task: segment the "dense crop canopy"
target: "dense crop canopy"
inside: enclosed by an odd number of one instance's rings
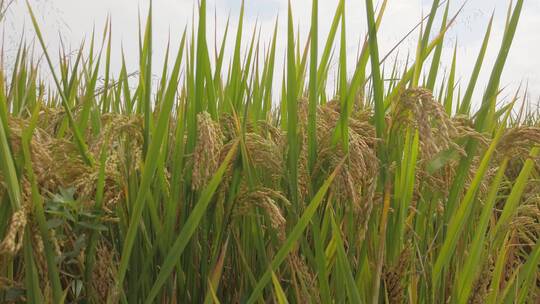
[[[262,40],[254,29],[252,39],[244,42],[244,5],[240,10],[234,45],[228,45],[229,22],[214,52],[207,44],[206,0],[199,1],[197,24],[180,34],[176,55],[168,46],[163,67],[153,66],[153,20],[151,4],[139,33],[139,71],[130,74],[123,56],[119,73],[110,70],[112,27],[109,19],[100,40],[94,36],[71,57],[62,49],[55,61],[29,4],[28,8],[37,38],[34,50],[22,41],[11,72],[0,68],[0,302],[161,303],[531,303],[540,296],[540,120],[531,107],[520,106],[523,93],[518,91],[510,101],[501,102],[501,77],[519,21],[523,0],[510,5],[504,36],[496,62],[484,62],[493,23],[491,18],[463,96],[455,74],[459,60],[455,54],[447,73],[440,68],[445,35],[461,10],[450,1],[434,0],[430,12],[411,33],[419,33],[416,53],[405,66],[386,63],[376,38],[389,1],[366,0],[365,33],[353,71],[348,64],[345,0],[340,0],[324,44],[319,46],[319,1],[312,0],[310,36],[303,44],[296,34],[293,12],[289,4],[286,37],[279,37],[277,29]],[[275,83],[279,40],[285,41],[283,78]],[[492,71],[482,93],[477,83],[481,70]],[[332,65],[337,66],[335,92],[327,91]],[[161,75],[156,85],[151,81],[155,72]],[[6,2],[0,0],[0,20]],[[232,48],[232,58],[226,58],[226,48]],[[45,55],[36,62],[35,53]]]

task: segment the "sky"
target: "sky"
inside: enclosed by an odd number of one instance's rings
[[[138,14],[146,16],[149,0],[30,0],[42,29],[49,50],[57,52],[61,40],[68,49],[77,50],[82,40],[89,37],[94,27],[99,38],[108,15],[112,18],[113,32],[112,71],[120,71],[121,49],[125,52],[128,69],[136,72],[138,65]],[[448,71],[452,60],[454,45],[457,45],[457,81],[466,87],[491,15],[495,14],[492,36],[479,82],[475,103],[479,102],[481,91],[486,85],[502,39],[509,0],[469,0],[450,32],[443,51],[442,70]],[[508,58],[501,85],[505,90],[503,95],[512,96],[520,84],[527,85],[533,104],[540,96],[540,0],[526,0],[513,46]],[[162,64],[167,43],[170,39],[172,46],[178,45],[184,28],[193,22],[196,0],[154,0],[154,59],[158,67]],[[276,63],[276,82],[278,85],[286,46],[287,24],[287,0],[245,0],[245,21],[244,42],[250,38],[256,25],[260,28],[261,41],[270,42],[275,24],[278,19],[278,50],[280,54]],[[384,55],[424,16],[429,13],[432,0],[390,0],[379,32],[380,54]],[[22,0],[15,0],[3,24],[0,32],[7,49],[7,66],[15,51],[22,32],[31,41],[34,36],[27,10]],[[220,41],[228,17],[231,16],[230,33],[235,33],[242,0],[208,0],[208,29],[209,47],[214,48],[214,33]],[[345,0],[346,8],[347,47],[349,71],[353,71],[359,43],[366,34],[365,0]],[[293,0],[292,4],[294,23],[300,33],[302,44],[306,41],[310,26],[311,0]],[[339,0],[319,0],[320,46],[326,38],[337,4]],[[415,54],[417,32],[402,44],[397,55],[399,62],[404,62],[408,52]],[[465,0],[451,0],[451,14],[457,11]],[[234,41],[228,40],[229,50],[233,49]],[[438,29],[439,25],[435,24],[433,29]]]

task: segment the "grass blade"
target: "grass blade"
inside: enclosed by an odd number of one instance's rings
[[[238,142],[236,142],[228,153],[225,159],[210,181],[207,187],[202,192],[198,201],[175,241],[164,261],[159,273],[144,303],[152,303],[157,296],[161,288],[172,272],[190,239],[197,228],[210,202],[222,179],[225,172],[236,153]]]
[[[255,303],[261,295],[265,287],[269,282],[271,278],[271,273],[277,269],[290,252],[309,224],[315,213],[323,201],[327,191],[344,162],[344,159],[340,163],[319,189],[317,193],[313,198],[298,221],[277,253],[276,253],[264,275],[260,278],[247,301],[248,304]]]

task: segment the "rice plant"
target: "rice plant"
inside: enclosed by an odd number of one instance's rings
[[[244,8],[242,3],[234,45],[227,45],[228,25],[215,52],[208,48],[206,0],[199,0],[197,24],[179,34],[178,53],[167,52],[162,67],[153,67],[153,18],[151,4],[139,33],[139,69],[133,73],[124,64],[116,74],[110,70],[112,26],[108,20],[101,37],[94,33],[73,57],[64,49],[50,51],[31,6],[27,6],[37,38],[35,45],[21,41],[11,74],[0,68],[0,302],[62,303],[535,303],[540,296],[540,132],[538,110],[522,102],[525,91],[512,92],[511,100],[503,99],[501,78],[518,24],[524,0],[510,2],[504,35],[496,62],[483,61],[490,42],[492,19],[487,26],[476,64],[462,95],[455,78],[456,56],[448,73],[440,68],[445,37],[461,10],[450,1],[434,0],[429,14],[417,24],[417,50],[405,66],[394,63],[390,71],[384,69],[387,56],[379,51],[377,36],[388,3],[366,0],[366,34],[353,71],[347,71],[346,13],[344,0],[338,3],[328,37],[319,45],[317,0],[312,1],[311,33],[305,46],[295,35],[293,12],[289,4],[287,38],[273,34],[244,41]],[[279,38],[286,42],[284,76],[276,81]],[[330,92],[328,85],[332,62],[338,65],[336,89]],[[488,83],[477,83],[481,71],[491,74]],[[151,82],[154,74],[162,75],[157,84]],[[232,59],[223,55],[231,48]]]

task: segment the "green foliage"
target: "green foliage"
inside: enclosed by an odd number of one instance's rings
[[[114,42],[112,21],[108,18],[101,39],[92,33],[88,49],[82,46],[71,60],[61,48],[58,63],[50,57],[34,11],[28,9],[45,61],[34,60],[31,46],[21,41],[10,76],[3,67],[0,72],[0,302],[155,303],[318,303],[530,303],[539,297],[540,268],[540,178],[539,174],[540,134],[538,113],[524,104],[516,117],[514,105],[524,100],[517,91],[512,101],[503,99],[501,80],[524,1],[510,5],[501,46],[481,100],[475,100],[480,72],[487,70],[485,59],[495,19],[491,17],[474,67],[462,97],[457,73],[460,62],[455,45],[447,76],[441,67],[446,34],[463,7],[453,7],[453,1],[433,1],[430,12],[407,36],[418,33],[417,49],[402,67],[397,56],[389,71],[385,62],[401,42],[382,58],[377,38],[388,0],[375,7],[372,0],[366,0],[365,34],[353,70],[347,65],[351,43],[347,37],[345,0],[338,1],[328,35],[319,46],[319,0],[312,1],[309,37],[300,40],[289,2],[286,37],[278,36],[278,24],[265,38],[254,28],[250,39],[244,40],[244,7],[242,3],[232,46],[230,19],[213,52],[209,47],[206,1],[198,1],[198,20],[182,33],[176,55],[168,43],[158,85],[153,85],[153,19],[151,3],[145,23],[139,25],[139,71],[129,71],[122,49],[120,72],[111,71]],[[327,90],[329,79],[337,79],[334,95]],[[284,77],[274,84],[276,69],[282,68]],[[52,87],[41,78],[42,73],[52,76]],[[0,0],[0,20],[5,2]],[[224,56],[231,47],[232,59]],[[278,49],[282,40],[287,49]]]

